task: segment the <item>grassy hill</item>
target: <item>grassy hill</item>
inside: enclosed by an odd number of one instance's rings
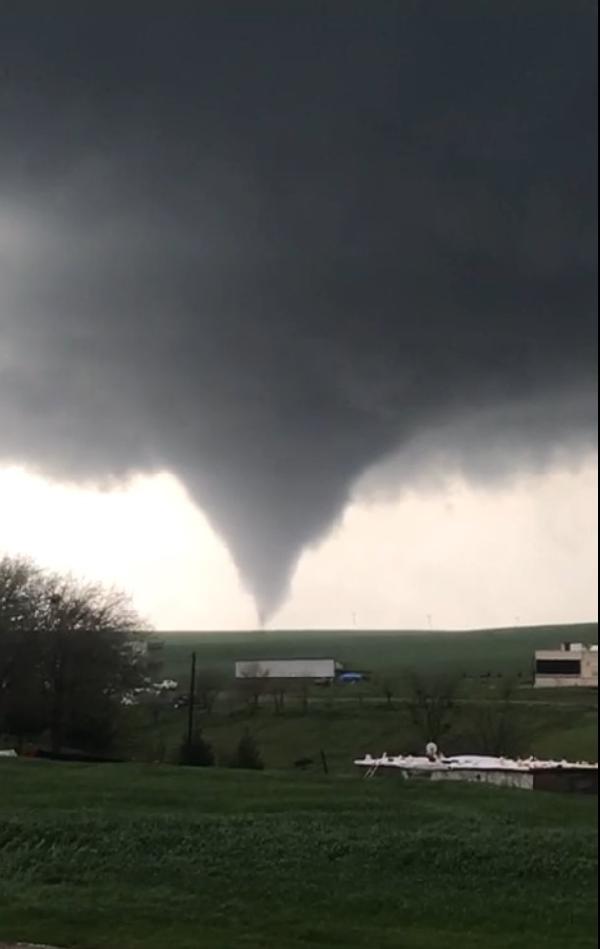
[[[191,650],[197,651],[199,667],[216,669],[231,677],[235,660],[239,658],[312,656],[317,657],[332,657],[350,667],[369,670],[375,675],[398,676],[408,668],[434,670],[453,670],[460,674],[477,675],[487,672],[527,676],[531,675],[533,653],[537,649],[555,647],[563,641],[597,642],[597,622],[562,626],[543,626],[457,632],[356,630],[320,631],[316,630],[201,633],[159,633],[165,644],[165,671],[176,678],[186,675]]]
[[[233,633],[182,633],[165,635],[165,674],[178,680],[187,689],[191,651],[196,651],[199,676],[206,672],[220,676],[222,692],[211,715],[198,711],[197,720],[222,761],[229,756],[246,728],[253,731],[268,767],[289,768],[300,758],[313,758],[315,770],[320,768],[320,749],[324,749],[334,773],[352,773],[353,759],[366,752],[400,752],[420,749],[425,741],[412,724],[405,705],[406,673],[411,669],[433,675],[443,672],[460,678],[459,701],[443,746],[448,753],[490,750],[481,745],[479,722],[499,700],[503,683],[512,678],[518,686],[512,699],[510,752],[573,759],[597,759],[597,692],[576,689],[535,691],[530,687],[532,658],[536,648],[555,645],[564,640],[597,641],[597,624],[563,627],[556,626],[457,633],[356,631]],[[311,688],[307,710],[297,686],[288,686],[284,708],[277,713],[269,695],[262,697],[260,707],[251,715],[233,686],[233,664],[238,657],[301,656],[333,656],[349,666],[369,670],[373,676],[366,686],[336,686],[329,689]],[[188,713],[184,709],[162,713],[159,721],[135,716],[126,753],[149,760],[173,759],[186,727]],[[383,683],[394,692],[390,702],[384,695]]]
[[[596,800],[530,792],[364,779],[130,765],[66,765],[35,761],[0,761],[0,939],[26,940],[91,949],[233,949],[329,949],[333,946],[368,949],[582,949],[595,946],[596,852]]]

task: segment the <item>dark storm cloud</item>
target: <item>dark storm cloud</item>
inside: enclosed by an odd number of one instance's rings
[[[125,15],[85,12],[3,3],[0,36],[0,267],[3,346],[0,358],[0,416],[3,455],[70,478],[94,477],[167,467],[179,474],[227,541],[262,610],[269,611],[281,600],[297,554],[332,522],[357,476],[384,455],[452,430],[460,434],[448,455],[461,460],[476,445],[479,459],[503,437],[513,467],[565,444],[581,446],[595,437],[595,11],[588,2],[460,3],[338,4],[203,4],[201,12]],[[475,410],[496,421],[489,427],[467,423]]]

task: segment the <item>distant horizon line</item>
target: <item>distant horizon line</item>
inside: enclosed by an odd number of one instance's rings
[[[541,623],[512,625],[451,628],[409,627],[297,627],[269,628],[259,627],[244,629],[177,628],[153,629],[153,633],[163,635],[177,634],[182,635],[244,635],[261,634],[267,636],[274,633],[305,634],[332,633],[359,634],[363,633],[402,634],[416,635],[423,634],[439,634],[456,635],[481,632],[499,632],[520,630],[567,629],[598,626],[598,619],[557,623]]]

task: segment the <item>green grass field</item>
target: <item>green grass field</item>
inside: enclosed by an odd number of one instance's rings
[[[595,946],[596,868],[596,800],[574,796],[348,777],[316,777],[279,772],[258,773],[134,765],[67,765],[33,761],[0,761],[0,940],[28,940],[91,949],[260,949],[330,949],[334,947],[374,949],[578,949]]]
[[[320,750],[324,749],[331,770],[336,774],[352,774],[354,758],[364,754],[416,752],[424,747],[424,738],[415,729],[405,708],[397,702],[390,709],[383,701],[358,705],[358,700],[313,707],[306,716],[296,707],[292,707],[283,714],[276,714],[267,699],[264,706],[254,715],[226,711],[208,716],[198,713],[195,718],[222,763],[232,753],[243,733],[248,729],[258,742],[262,757],[269,768],[290,769],[299,758],[310,758],[314,762],[310,770],[320,771]],[[537,754],[544,757],[597,760],[597,697],[578,695],[579,701],[555,705],[538,702],[520,705],[514,711],[518,741],[509,753]],[[187,726],[187,710],[169,711],[156,726],[147,717],[136,720],[126,753],[142,760],[173,760]],[[443,743],[445,753],[463,753],[490,750],[481,746],[477,723],[484,703],[470,702],[459,707],[452,718],[452,726]]]
[[[564,640],[597,643],[597,622],[564,626],[545,626],[457,632],[354,630],[324,631],[272,631],[236,633],[159,633],[165,644],[165,675],[184,678],[188,670],[190,651],[197,651],[199,668],[214,669],[231,678],[235,660],[262,657],[291,657],[295,656],[332,657],[349,667],[368,670],[376,677],[399,677],[408,669],[447,670],[476,677],[485,673],[531,677],[534,650],[544,648],[555,648]]]
[[[257,739],[268,768],[290,768],[298,758],[311,757],[318,769],[320,748],[325,750],[334,773],[351,773],[353,758],[365,753],[402,752],[421,748],[425,740],[415,732],[402,702],[408,670],[437,674],[443,672],[460,677],[460,704],[443,747],[449,754],[487,749],[477,748],[477,726],[482,708],[498,700],[499,688],[507,677],[519,685],[513,697],[519,730],[518,752],[573,759],[597,759],[597,692],[576,689],[539,691],[531,689],[530,680],[534,649],[555,646],[563,640],[597,641],[597,623],[577,626],[532,628],[455,633],[365,632],[289,632],[194,634],[171,634],[164,636],[164,676],[175,677],[186,690],[191,652],[196,651],[199,674],[208,669],[222,677],[223,693],[212,715],[198,714],[197,721],[221,758],[231,753],[244,730],[250,728]],[[284,714],[275,714],[269,695],[263,697],[258,713],[250,717],[240,709],[240,699],[233,688],[233,667],[236,657],[301,656],[333,656],[351,667],[371,670],[373,679],[364,686],[338,686],[328,689],[312,687],[308,714],[303,714],[302,698],[292,685],[287,691]],[[126,753],[142,758],[172,758],[186,728],[186,710],[164,714],[159,724],[136,716]],[[382,692],[382,680],[393,683],[394,695],[391,708]]]

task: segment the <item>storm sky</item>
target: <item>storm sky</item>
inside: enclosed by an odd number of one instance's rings
[[[586,0],[411,2],[176,3],[152,6],[150,13],[112,13],[106,4],[45,4],[0,2],[0,462],[72,484],[118,484],[130,476],[171,472],[222,539],[263,619],[285,604],[297,563],[342,518],[358,495],[415,490],[427,479],[456,478],[478,490],[588,462],[596,447],[596,11]]]

